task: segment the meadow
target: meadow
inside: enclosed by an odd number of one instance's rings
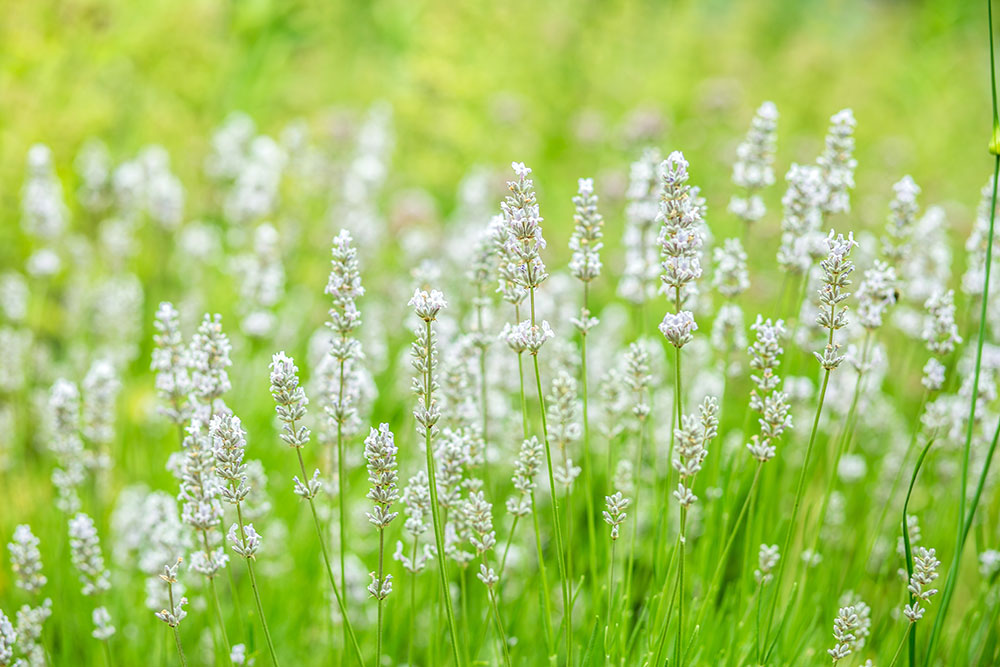
[[[0,665],[986,665],[1000,663],[1000,500],[993,457],[1000,432],[1000,286],[991,270],[1000,143],[991,91],[988,3],[762,2],[347,3],[82,2],[11,4],[0,19],[0,441]]]

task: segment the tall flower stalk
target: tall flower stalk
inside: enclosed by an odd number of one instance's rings
[[[984,341],[986,336],[987,316],[998,191],[1000,184],[1000,116],[998,112],[995,53],[992,16],[992,2],[987,0],[993,122],[989,151],[994,158],[994,163],[988,232],[985,241],[985,259],[975,362],[969,411],[962,453],[962,463],[955,551],[946,577],[941,600],[941,605],[933,626],[926,654],[932,658],[957,581],[961,556],[968,531],[964,529],[965,524],[970,522],[976,510],[976,504],[972,505],[966,517],[967,492],[972,440],[979,390]],[[988,471],[985,467],[981,474],[980,487]]]
[[[593,497],[592,463],[590,441],[587,339],[589,331],[598,323],[597,318],[592,317],[589,308],[589,295],[590,283],[600,275],[601,267],[600,251],[603,246],[603,218],[597,209],[598,198],[594,191],[593,179],[581,177],[578,181],[578,193],[573,199],[574,208],[574,229],[569,244],[572,254],[570,269],[573,276],[582,282],[583,290],[583,299],[580,316],[572,321],[581,334],[581,365],[583,420],[583,437],[585,492],[591,579],[595,590],[597,586],[597,569],[595,515]]]
[[[356,304],[356,299],[364,295],[357,255],[350,232],[342,229],[333,241],[331,269],[325,291],[332,299],[327,325],[335,334],[330,351],[331,356],[337,361],[336,396],[330,398],[330,404],[327,409],[329,416],[336,424],[340,587],[346,594],[345,561],[346,546],[345,533],[345,517],[346,473],[344,449],[344,440],[348,423],[355,415],[356,411],[348,386],[350,373],[355,372],[354,366],[362,359],[361,343],[353,335],[361,324],[361,316]]]
[[[373,510],[367,514],[369,522],[376,527],[379,536],[378,559],[378,569],[370,573],[371,582],[368,588],[369,592],[377,601],[376,664],[381,664],[384,601],[392,591],[392,576],[384,573],[384,537],[385,529],[399,513],[391,511],[391,507],[398,499],[396,461],[397,449],[394,443],[394,436],[387,424],[382,423],[377,430],[372,428],[369,435],[365,440],[365,454],[369,476],[370,488],[366,496],[374,503]]]
[[[611,649],[609,643],[614,595],[615,581],[614,577],[615,567],[615,547],[620,535],[620,527],[625,521],[627,517],[625,510],[629,504],[629,500],[620,491],[616,491],[613,495],[605,497],[605,509],[602,513],[604,520],[610,527],[611,550],[608,569],[607,598],[607,609],[604,634],[605,652],[606,660],[611,661]]]
[[[182,667],[186,667],[187,663],[180,638],[179,627],[180,622],[186,617],[187,613],[182,607],[188,602],[186,597],[181,597],[175,603],[174,592],[174,585],[178,583],[177,575],[181,561],[179,557],[174,565],[164,565],[163,572],[158,576],[166,583],[168,595],[169,608],[155,613],[156,617],[168,625],[171,629],[174,637],[179,659]]]
[[[796,522],[804,491],[806,478],[818,430],[831,372],[843,362],[844,356],[839,354],[840,344],[835,341],[835,332],[847,325],[847,306],[840,306],[851,294],[845,290],[850,284],[849,277],[854,270],[854,265],[850,258],[850,252],[856,244],[851,233],[846,240],[841,234],[835,237],[832,229],[827,239],[829,254],[821,263],[823,281],[818,293],[822,307],[816,319],[817,324],[828,331],[827,343],[822,353],[813,352],[824,372],[816,410],[804,458],[797,483],[792,512],[781,553],[785,555],[780,562],[772,599],[765,638],[770,636],[786,563],[790,558],[790,547],[797,530]]]
[[[542,220],[536,200],[529,168],[522,163],[512,163],[517,180],[507,182],[510,193],[501,204],[504,216],[506,262],[511,269],[514,286],[529,293],[530,319],[518,323],[513,336],[532,357],[542,428],[551,499],[551,506],[564,611],[564,631],[568,664],[572,662],[572,603],[566,565],[566,555],[552,458],[544,397],[538,359],[538,353],[544,342],[555,335],[545,320],[539,324],[536,318],[535,291],[549,277],[539,253],[545,246],[541,225]]]
[[[244,459],[246,445],[246,435],[239,418],[231,414],[221,414],[213,417],[210,427],[210,434],[214,443],[215,471],[223,485],[220,494],[223,500],[233,505],[237,515],[237,522],[231,525],[227,536],[234,552],[245,559],[258,613],[272,662],[276,667],[279,663],[263,609],[256,579],[254,564],[262,538],[251,523],[244,523],[242,505],[250,493],[247,469]]]
[[[276,404],[276,413],[282,425],[281,439],[296,452],[301,478],[293,476],[295,494],[308,501],[315,526],[328,578],[339,608],[358,664],[364,665],[364,660],[352,625],[348,616],[344,596],[335,578],[329,557],[325,536],[314,501],[322,488],[320,471],[316,468],[311,477],[307,476],[302,450],[310,440],[310,431],[302,422],[305,418],[308,399],[299,381],[298,370],[293,358],[286,356],[283,351],[273,355],[270,367],[270,390]]]
[[[408,305],[414,308],[417,317],[424,322],[424,326],[416,331],[416,340],[411,347],[414,368],[420,376],[414,381],[414,388],[417,394],[417,406],[414,411],[418,433],[424,437],[430,505],[440,580],[450,633],[452,653],[456,665],[461,665],[458,631],[448,581],[444,536],[444,526],[440,515],[433,442],[438,430],[436,424],[441,414],[434,397],[437,386],[433,373],[437,363],[436,335],[432,326],[439,312],[447,306],[443,294],[436,290],[429,292],[416,290]]]

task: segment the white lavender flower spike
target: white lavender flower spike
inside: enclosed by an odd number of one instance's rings
[[[38,593],[47,582],[47,578],[42,573],[41,553],[38,547],[39,539],[33,534],[29,525],[18,525],[15,529],[12,542],[7,545],[10,558],[11,566],[16,576],[16,583],[18,587],[30,593]]]
[[[757,109],[745,138],[737,147],[737,158],[733,165],[732,178],[734,185],[745,189],[745,196],[735,195],[730,200],[728,210],[748,224],[760,220],[766,211],[763,200],[760,196],[759,191],[775,183],[773,168],[778,115],[777,107],[771,101],[766,101]]]
[[[87,596],[95,595],[106,591],[110,589],[109,571],[105,568],[104,560],[101,550],[99,537],[93,521],[87,514],[79,513],[69,521],[69,533],[71,553],[71,557],[74,567],[78,570],[82,587],[82,593]]]
[[[689,311],[681,311],[677,313],[667,313],[658,327],[662,335],[673,345],[677,348],[681,348],[693,339],[692,333],[698,329],[692,313]]]

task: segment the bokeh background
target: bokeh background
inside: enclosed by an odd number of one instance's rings
[[[304,361],[311,333],[323,327],[330,240],[340,226],[359,223],[338,217],[343,171],[335,167],[303,195],[294,177],[282,181],[282,205],[274,213],[287,283],[272,335],[263,339],[239,335],[243,279],[228,261],[252,247],[252,231],[224,221],[218,186],[204,173],[214,131],[237,111],[249,115],[259,132],[280,139],[294,122],[334,163],[351,161],[357,133],[373,116],[385,119],[384,177],[373,202],[388,233],[364,253],[365,279],[373,288],[364,316],[385,323],[385,343],[374,379],[381,389],[371,412],[413,438],[403,305],[413,284],[429,274],[418,263],[446,253],[450,231],[471,222],[460,185],[484,173],[491,213],[497,211],[512,160],[532,166],[546,228],[549,267],[564,268],[578,176],[594,176],[602,199],[610,276],[619,272],[627,168],[647,145],[683,150],[708,203],[708,224],[716,240],[741,233],[740,222],[726,212],[734,152],[760,102],[771,99],[780,111],[775,185],[763,194],[769,210],[748,241],[753,284],[745,312],[771,312],[781,279],[775,265],[784,174],[791,162],[814,162],[832,113],[849,106],[857,117],[857,173],[851,213],[834,219],[839,231],[882,229],[895,182],[909,173],[922,188],[921,203],[944,206],[955,251],[954,284],[964,268],[964,247],[991,164],[986,150],[991,124],[985,8],[978,2],[755,0],[751,2],[582,0],[474,2],[447,0],[336,1],[6,0],[0,14],[0,270],[21,271],[37,244],[19,225],[28,150],[39,141],[48,145],[69,206],[68,232],[88,241],[67,245],[64,261],[78,264],[34,292],[25,325],[42,354],[27,366],[25,390],[11,402],[15,425],[0,435],[0,545],[20,522],[29,521],[43,541],[52,598],[64,591],[80,613],[57,610],[49,624],[56,664],[104,664],[91,645],[89,612],[66,560],[65,518],[54,509],[44,428],[39,422],[51,383],[61,375],[82,379],[96,350],[124,344],[135,346],[125,360],[117,431],[110,450],[116,464],[103,489],[87,489],[101,534],[110,543],[111,503],[121,489],[138,482],[173,493],[177,484],[164,466],[177,434],[158,416],[149,359],[153,313],[164,298],[180,302],[188,334],[201,311],[221,312],[234,339],[233,390],[225,400],[245,417],[252,445],[272,477],[271,494],[288,500],[289,453],[276,445],[266,369],[271,353],[282,348]],[[75,196],[81,183],[74,165],[82,146],[94,138],[103,141],[115,166],[153,144],[164,146],[185,192],[183,224],[204,220],[219,261],[201,264],[169,230],[145,223],[134,255],[118,257],[100,242],[103,217],[82,210]],[[289,527],[291,551],[275,559],[268,586],[298,595],[271,599],[275,633],[293,664],[320,664],[309,643],[328,639],[310,611],[323,603],[312,572],[295,569],[313,539],[294,503],[276,501],[274,514]],[[119,571],[111,611],[122,627],[116,646],[124,665],[149,658],[143,642],[151,622],[142,605],[143,576]],[[892,424],[912,422],[919,399],[918,344],[907,342],[907,354],[891,355],[892,374],[908,368],[910,375],[883,388],[898,403]],[[99,290],[103,279],[140,282],[137,315],[123,334],[102,304],[122,292]],[[952,506],[935,515],[933,499],[917,493],[929,542],[951,545]],[[0,558],[0,602],[20,601],[4,558]],[[810,625],[810,651],[827,640],[826,620]],[[593,294],[598,308],[614,298],[614,279]],[[869,511],[870,497],[856,493],[847,515]],[[167,655],[166,635],[156,634],[157,658]],[[366,478],[359,461],[352,480],[362,489]],[[813,371],[803,354],[795,370]],[[402,650],[398,634],[386,650]],[[283,534],[268,535],[280,551]],[[360,507],[354,525],[366,530]]]

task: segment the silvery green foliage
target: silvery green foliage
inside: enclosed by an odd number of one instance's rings
[[[737,297],[749,288],[749,274],[747,268],[747,255],[738,237],[724,240],[722,247],[717,247],[713,250],[714,272],[711,285],[722,295],[728,299],[732,299]]]
[[[857,245],[851,232],[846,240],[841,234],[835,237],[832,229],[827,239],[830,254],[820,264],[823,274],[822,283],[819,289],[819,298],[821,306],[816,322],[820,327],[828,330],[832,333],[847,325],[847,307],[843,306],[838,309],[839,305],[849,297],[850,293],[844,289],[851,284],[849,277],[855,267],[849,256],[852,248]],[[823,369],[832,370],[841,364],[845,356],[838,354],[840,343],[833,342],[825,347],[823,353],[813,352]]]
[[[92,364],[82,382],[83,394],[81,429],[82,435],[92,443],[100,445],[109,445],[114,436],[116,403],[121,384],[114,366],[108,360],[98,359]]]
[[[231,385],[227,369],[232,363],[230,358],[231,346],[228,338],[222,329],[221,315],[217,314],[213,317],[206,313],[191,341],[188,356],[189,367],[191,372],[192,392],[203,404],[210,404],[229,390]]]
[[[892,187],[895,195],[890,204],[890,212],[886,229],[886,236],[882,238],[883,253],[893,267],[898,266],[910,253],[912,240],[919,210],[917,198],[921,190],[910,176],[906,175]]]
[[[699,407],[699,416],[682,415],[680,427],[675,430],[675,436],[677,440],[677,457],[672,462],[673,466],[679,473],[680,478],[677,489],[673,494],[682,507],[688,507],[698,499],[692,492],[694,477],[700,470],[708,452],[707,446],[717,433],[719,408],[717,399],[707,396]]]
[[[285,287],[285,271],[282,263],[279,233],[270,223],[261,223],[254,231],[252,252],[236,257],[233,263],[233,270],[239,278],[241,300],[239,306],[242,314],[241,329],[246,335],[259,338],[269,336],[277,325],[277,318],[273,310],[283,296]]]
[[[522,163],[511,163],[517,179],[506,183],[510,192],[501,204],[504,220],[503,256],[502,261],[503,269],[502,280],[508,280],[521,289],[530,291],[540,286],[549,277],[539,252],[546,247],[542,232],[540,213],[533,187],[533,181],[529,177],[531,170]]]
[[[816,161],[822,172],[826,195],[820,206],[824,213],[850,212],[849,190],[854,188],[854,171],[858,163],[853,157],[855,142],[853,134],[857,123],[851,109],[843,109],[830,117],[830,127],[825,139],[825,149]]]
[[[230,527],[227,536],[227,538],[234,552],[247,559],[255,559],[258,550],[261,544],[261,537],[254,528],[253,524],[249,523],[244,526],[241,535],[238,524],[234,522]]]
[[[115,634],[116,629],[112,622],[110,614],[105,606],[99,606],[92,611],[92,621],[94,625],[94,629],[91,634],[93,638],[103,641],[111,638]]]
[[[853,646],[857,639],[854,633],[860,625],[860,620],[853,605],[840,608],[834,622],[833,634],[836,641],[835,646],[827,651],[835,663],[851,654]]]
[[[156,374],[156,388],[163,404],[160,409],[170,420],[178,425],[187,421],[189,409],[187,404],[188,396],[192,389],[191,379],[188,367],[189,351],[184,344],[179,321],[179,314],[171,302],[161,302],[157,311],[154,322],[156,333],[154,337],[155,347],[152,352],[151,368]]]
[[[690,342],[693,338],[692,333],[698,329],[692,313],[689,311],[683,310],[677,313],[666,313],[662,321],[658,327],[662,335],[673,345],[678,349]]]
[[[785,176],[788,186],[782,200],[783,209],[781,242],[777,255],[777,262],[782,269],[793,274],[804,274],[808,271],[817,252],[817,246],[823,246],[819,230],[822,223],[822,214],[821,207],[826,198],[827,192],[822,173],[819,167],[798,165],[793,163]]]
[[[865,271],[864,278],[858,288],[856,295],[858,302],[858,321],[865,329],[872,331],[882,326],[884,314],[897,300],[896,294],[897,284],[896,272],[893,266],[880,260],[875,260],[873,267]]]
[[[579,420],[579,407],[577,397],[577,380],[564,369],[558,372],[552,380],[550,393],[546,400],[546,408],[548,420],[548,433],[551,442],[558,446],[562,456],[562,462],[557,464],[553,472],[556,480],[570,490],[581,469],[575,466],[569,454],[569,446],[580,438],[582,430]]]
[[[933,355],[941,357],[951,353],[957,345],[963,342],[962,337],[958,334],[958,330],[955,320],[954,290],[936,291],[924,304],[927,313],[924,319],[924,324],[921,336],[925,342],[927,348]]]
[[[246,446],[246,433],[239,418],[231,414],[220,414],[214,416],[209,426],[209,433],[212,440],[215,459],[215,473],[222,482],[220,495],[223,500],[235,505],[246,499],[250,491],[248,480],[247,465],[244,461]]]
[[[7,545],[12,569],[16,577],[16,583],[18,587],[30,593],[38,593],[47,582],[47,578],[42,573],[41,553],[38,547],[39,539],[33,534],[29,525],[23,524],[15,528],[12,542]]]
[[[630,499],[623,496],[622,491],[616,491],[612,496],[605,496],[606,509],[602,513],[604,521],[610,526],[610,537],[615,542],[619,537],[620,525],[624,522],[627,517],[626,510],[630,503]]]
[[[578,182],[578,193],[573,199],[574,209],[574,227],[569,244],[572,255],[569,266],[573,276],[587,284],[599,276],[602,268],[600,253],[602,246],[604,220],[597,208],[598,198],[594,191],[593,178],[580,178]]]
[[[765,101],[756,111],[745,139],[737,147],[737,158],[733,165],[732,182],[737,186],[745,189],[745,196],[735,195],[731,198],[728,209],[732,213],[747,223],[755,222],[761,219],[767,210],[759,194],[760,190],[774,184],[775,180],[773,169],[776,142],[778,111],[773,102]]]
[[[704,215],[695,189],[688,185],[688,163],[680,151],[674,151],[660,166],[661,185],[659,206],[656,221],[661,225],[657,241],[660,246],[661,265],[661,280],[669,298],[676,300],[678,308],[688,296],[689,286],[701,276],[700,251],[704,241],[702,230],[704,223]]]
[[[396,457],[398,450],[394,442],[394,436],[387,423],[381,423],[377,429],[372,428],[364,442],[365,446],[364,453],[368,470],[370,487],[366,497],[374,502],[373,512],[365,513],[370,523],[380,530],[384,530],[399,513],[388,511],[398,499],[397,479],[398,481]]]
[[[155,613],[155,616],[172,628],[176,628],[182,620],[186,617],[187,613],[182,607],[188,602],[186,597],[180,597],[170,609],[164,609]],[[168,592],[172,591],[173,586],[178,583],[178,572],[181,561],[179,558],[173,565],[164,565],[162,573],[158,575],[160,579],[166,583]],[[168,605],[171,598],[172,600],[172,594],[168,594]]]
[[[662,160],[660,152],[654,148],[646,148],[637,162],[631,164],[626,196],[628,201],[625,213],[625,224],[622,244],[624,248],[624,264],[618,287],[618,295],[634,304],[641,304],[656,293],[656,282],[659,270],[654,224],[657,218],[659,189],[658,170]]]
[[[104,560],[101,550],[99,537],[93,521],[87,514],[77,513],[69,522],[69,537],[72,563],[79,573],[83,594],[88,596],[102,593],[110,589],[109,572],[105,567]]]
[[[14,648],[17,641],[17,635],[8,617],[0,609],[0,665],[6,666],[11,664],[14,654]]]
[[[542,446],[536,436],[532,437],[523,441],[516,461],[512,478],[512,483],[517,494],[507,499],[506,506],[507,510],[516,517],[528,516],[532,510],[532,494],[536,486],[535,478],[540,468],[543,451]]]
[[[282,351],[273,355],[270,367],[270,390],[276,404],[276,412],[282,424],[281,439],[292,448],[303,448],[310,440],[310,430],[301,423],[305,417],[308,400],[302,387],[299,382],[298,371],[293,358],[287,356]]]
[[[48,664],[44,647],[40,641],[45,621],[52,615],[52,599],[46,598],[37,606],[22,605],[16,613],[16,632],[19,650],[30,667],[43,667]]]
[[[920,603],[927,603],[932,596],[936,594],[939,590],[930,587],[938,577],[937,571],[941,564],[936,558],[935,550],[919,546],[913,550],[913,572],[909,579],[907,589],[914,598],[913,602],[904,606],[903,615],[912,623],[922,618],[926,610]]]
[[[780,555],[778,545],[773,545],[761,544],[759,548],[758,557],[758,567],[754,572],[754,577],[758,584],[765,587],[773,578],[772,572],[780,559]]]
[[[29,150],[27,158],[28,174],[21,193],[21,204],[22,210],[21,225],[26,233],[44,242],[51,242],[57,239],[65,229],[69,214],[64,201],[62,186],[53,167],[51,150],[43,144],[35,144]]]

